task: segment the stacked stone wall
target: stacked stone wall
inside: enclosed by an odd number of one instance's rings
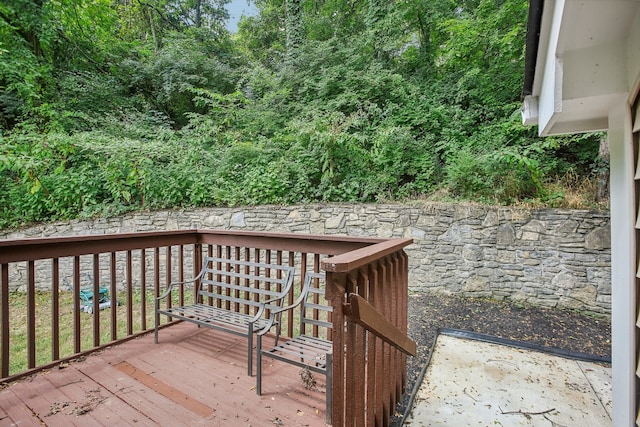
[[[51,223],[20,230],[5,230],[0,233],[0,238],[46,237],[202,228],[364,236],[413,238],[414,243],[406,249],[410,260],[410,291],[440,293],[511,300],[536,305],[572,309],[609,316],[611,311],[610,230],[609,212],[600,211],[552,209],[528,210],[511,208],[437,203],[422,203],[413,205],[390,204],[347,204],[226,208],[140,212],[115,218]]]

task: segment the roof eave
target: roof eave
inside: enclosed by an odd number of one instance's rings
[[[523,100],[527,96],[532,94],[538,53],[540,34],[544,0],[531,0],[529,8],[526,39],[525,62],[525,73],[521,99]]]

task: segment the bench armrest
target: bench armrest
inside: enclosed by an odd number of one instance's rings
[[[283,300],[286,296],[286,292],[283,292],[283,294],[275,298],[270,299],[262,302],[259,307],[257,312],[254,317],[250,321],[250,323],[254,323],[262,317],[266,309],[267,305],[268,305],[274,302]],[[271,314],[268,326],[264,329],[270,329],[273,324],[272,318],[275,311],[279,313],[283,311],[281,307],[277,309],[272,309]]]
[[[273,326],[276,322],[276,316],[281,313],[286,311],[291,310],[300,305],[301,301],[296,301],[294,304],[276,309],[271,311],[270,314],[267,325],[257,335],[265,335]],[[263,306],[261,306],[260,312],[263,312]],[[255,322],[259,317],[254,320]]]
[[[276,309],[272,310],[269,317],[268,322],[264,329],[259,332],[258,335],[263,335],[267,333],[275,323],[276,316],[286,311],[291,310],[297,307],[304,301],[308,294],[311,283],[311,277],[307,276],[300,294],[293,304]],[[259,312],[261,316],[264,311],[265,305],[269,302],[268,301],[261,305]],[[259,319],[257,317],[255,320]]]
[[[168,286],[164,293],[157,297],[156,296],[156,301],[158,302],[163,299],[170,295],[171,291],[172,291],[173,287],[178,285],[195,282],[201,278],[203,274],[202,270],[197,276],[191,279],[186,280],[182,281],[171,282]]]
[[[250,322],[251,323],[255,322],[262,317],[266,309],[266,306],[274,302],[279,301],[283,301],[290,291],[293,284],[294,278],[293,274],[290,274],[286,283],[279,296],[265,301],[260,304],[258,311]],[[265,328],[258,334],[263,335],[274,325],[276,318],[276,314],[282,313],[286,309],[283,307],[271,310],[267,325],[266,324]],[[296,301],[295,305],[299,304],[303,300],[299,298],[300,301]]]

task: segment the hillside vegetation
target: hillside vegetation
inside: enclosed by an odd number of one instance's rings
[[[136,209],[344,201],[367,202],[425,198],[504,204],[528,203],[546,206],[594,206],[595,181],[608,165],[597,156],[601,134],[539,139],[535,129],[520,124],[520,99],[524,69],[524,46],[528,2],[524,0],[397,0],[254,0],[260,15],[241,19],[236,35],[225,30],[227,0],[3,0],[0,11],[0,228],[38,221],[113,215]]]

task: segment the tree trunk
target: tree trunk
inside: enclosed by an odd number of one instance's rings
[[[13,12],[19,13],[19,10],[7,9],[7,11],[0,9],[0,19],[6,22],[6,27],[14,31],[28,43],[34,56],[39,58],[43,58],[44,54],[41,46],[39,34],[35,31],[42,23],[42,0],[37,0],[32,2],[34,6],[31,10],[32,14],[32,22],[25,26],[15,15]]]
[[[366,24],[369,31],[376,57],[380,57],[382,50],[380,45],[381,41],[381,36],[379,28],[379,22],[385,17],[385,7],[384,2],[387,0],[368,0],[368,4],[367,13],[365,19]]]
[[[293,67],[297,56],[297,49],[303,41],[302,22],[302,12],[300,0],[285,0],[286,26],[286,56],[285,60],[288,67]]]
[[[158,55],[157,54],[158,50],[158,45],[156,35],[155,27],[154,23],[153,16],[150,10],[147,10],[149,19],[150,26],[150,30],[152,34],[154,49],[154,54]]]
[[[609,174],[610,170],[609,165],[610,156],[609,151],[609,144],[607,136],[602,136],[600,140],[599,152],[596,164],[598,165],[597,170],[597,187],[596,202],[601,203],[609,200]]]
[[[196,1],[195,22],[195,26],[196,28],[200,28],[202,24],[202,0],[198,0]]]

